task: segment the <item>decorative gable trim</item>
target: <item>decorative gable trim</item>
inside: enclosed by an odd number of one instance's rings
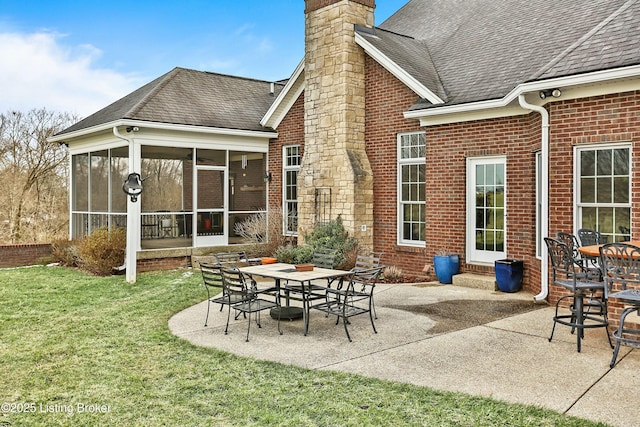
[[[427,100],[433,104],[442,104],[445,102],[432,91],[422,84],[396,63],[369,42],[361,35],[356,32],[355,35],[355,42],[364,49],[366,53],[404,84],[417,94],[419,97]]]

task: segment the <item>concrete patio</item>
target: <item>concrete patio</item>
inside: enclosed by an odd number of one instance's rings
[[[353,342],[348,341],[342,324],[336,325],[334,319],[324,317],[323,313],[311,311],[309,336],[303,336],[302,320],[282,322],[283,336],[278,334],[276,321],[263,314],[261,330],[252,324],[250,342],[245,342],[247,322],[241,318],[231,323],[228,336],[224,334],[227,313],[212,305],[208,328],[203,326],[207,302],[200,303],[177,314],[170,319],[169,328],[176,335],[196,345],[215,348],[240,355],[313,369],[342,371],[388,380],[489,397],[503,401],[540,406],[571,415],[607,423],[614,426],[640,426],[637,391],[640,387],[640,351],[623,346],[615,368],[608,368],[612,353],[603,329],[586,331],[581,353],[577,353],[575,337],[567,327],[557,326],[553,342],[547,342],[552,325],[553,307],[534,305],[532,295],[524,292],[506,293],[449,285],[383,285],[376,288],[377,334],[373,332],[368,315],[354,317],[349,328]],[[486,316],[474,316],[482,312],[492,312]]]

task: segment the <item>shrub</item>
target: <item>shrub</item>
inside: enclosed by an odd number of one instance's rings
[[[288,245],[277,248],[274,255],[277,258],[278,262],[293,264],[300,264],[309,263],[311,260],[313,255],[314,249],[312,246],[305,245],[297,246]]]
[[[286,244],[288,238],[282,234],[282,225],[283,221],[281,207],[277,206],[269,207],[268,214],[264,212],[252,215],[242,222],[235,224],[234,229],[235,233],[242,237],[245,241],[248,247],[248,251],[255,256],[272,256],[278,248]]]
[[[103,276],[112,274],[114,268],[121,266],[124,262],[125,251],[126,247],[126,228],[118,228],[110,231],[105,227],[96,230],[79,243],[78,250],[80,257],[80,267],[92,273]]]
[[[317,225],[312,232],[305,236],[305,243],[314,248],[324,247],[338,250],[339,253],[337,261],[337,265],[344,268],[344,264],[346,264],[351,257],[355,262],[355,252],[357,249],[357,240],[349,235],[344,227],[341,216],[338,216],[337,219],[324,224]]]
[[[78,267],[79,265],[80,256],[78,250],[79,242],[76,240],[60,239],[52,242],[51,247],[51,251],[54,261],[59,263],[64,266],[73,267]]]

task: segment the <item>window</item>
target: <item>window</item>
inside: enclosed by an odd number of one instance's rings
[[[284,223],[283,226],[284,234],[289,235],[296,235],[298,224],[297,179],[301,163],[300,146],[297,145],[283,147],[283,219]]]
[[[398,218],[399,244],[421,246],[425,244],[426,226],[426,137],[423,132],[419,133],[402,134],[398,136]]]
[[[467,175],[468,179],[467,188],[467,258],[470,262],[491,263],[506,256],[505,240],[506,230],[505,218],[506,170],[506,159],[502,157],[489,157],[469,159],[467,165]]]
[[[609,242],[629,240],[631,204],[630,194],[630,146],[626,145],[596,147],[576,148],[576,157],[577,164],[575,169],[578,175],[576,180],[577,188],[576,192],[577,206],[576,212],[577,216],[576,220],[577,228],[587,228],[596,230],[606,236]]]

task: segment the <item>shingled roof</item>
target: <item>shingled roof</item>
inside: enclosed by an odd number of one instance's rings
[[[591,0],[577,3],[572,0],[412,0],[373,31],[357,27],[356,31],[392,61],[399,65],[449,105],[502,98],[521,83],[640,64],[640,0]]]
[[[253,131],[267,131],[259,122],[284,86],[283,82],[274,83],[274,94],[270,93],[271,82],[180,68],[176,68],[147,84],[103,109],[93,114],[61,132],[60,135],[120,120],[136,120],[169,124],[198,126]]]

